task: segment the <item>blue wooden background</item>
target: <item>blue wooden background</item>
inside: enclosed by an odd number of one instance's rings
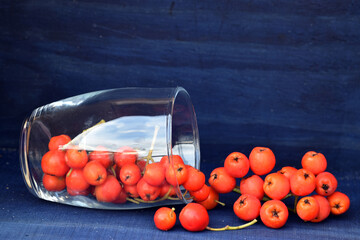
[[[100,89],[134,86],[156,87],[183,86],[191,95],[197,114],[202,144],[213,143],[252,145],[275,145],[318,148],[329,147],[360,150],[360,3],[356,1],[189,1],[100,1],[2,1],[0,18],[1,109],[0,146],[17,148],[21,121],[36,107],[71,96]]]
[[[260,224],[248,231],[243,231],[241,236],[251,239],[262,238],[288,238],[301,239],[319,236],[329,239],[353,239],[359,237],[360,191],[359,179],[360,129],[360,1],[342,0],[222,0],[191,1],[171,0],[126,1],[30,0],[3,0],[0,4],[0,201],[0,235],[3,239],[32,237],[37,239],[100,238],[122,237],[127,238],[146,236],[156,239],[173,237],[189,239],[233,238],[238,232],[191,234],[186,232],[178,225],[172,233],[162,233],[155,230],[152,222],[153,210],[116,212],[96,211],[61,206],[31,197],[23,184],[18,164],[18,144],[22,121],[35,108],[60,99],[96,90],[126,87],[169,87],[182,86],[190,93],[197,115],[201,141],[202,170],[208,175],[212,168],[220,166],[225,156],[231,151],[241,151],[248,155],[257,144],[273,148],[278,162],[277,168],[285,164],[300,167],[300,160],[305,151],[312,150],[323,152],[328,157],[329,170],[335,172],[342,190],[348,193],[352,201],[352,210],[340,219],[332,218],[322,225],[305,224],[293,215],[283,231],[271,231]],[[211,224],[220,226],[222,221],[235,225],[237,220],[230,207],[235,197],[224,198],[230,208],[220,208],[212,212]]]

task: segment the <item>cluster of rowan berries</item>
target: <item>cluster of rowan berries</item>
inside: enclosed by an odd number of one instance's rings
[[[42,184],[47,191],[62,191],[66,189],[69,195],[83,195],[95,197],[98,202],[122,203],[129,201],[136,203],[152,203],[167,200],[178,200],[186,198],[186,192],[191,196],[186,200],[195,201],[186,205],[182,210],[179,217],[180,222],[183,227],[190,231],[239,229],[254,224],[259,216],[262,222],[267,226],[273,228],[280,228],[286,223],[289,213],[289,209],[294,212],[304,221],[319,222],[327,218],[330,213],[338,215],[347,211],[350,205],[350,199],[344,194],[337,191],[337,181],[333,174],[325,171],[327,167],[327,161],[323,154],[311,151],[302,156],[302,169],[286,166],[277,172],[270,173],[275,167],[276,160],[274,154],[268,147],[255,147],[248,156],[239,152],[234,152],[227,156],[222,167],[215,168],[211,173],[206,185],[205,173],[185,163],[179,155],[163,156],[159,162],[154,161],[151,150],[146,158],[139,158],[137,151],[127,146],[122,147],[113,153],[104,147],[100,146],[90,152],[73,145],[69,136],[65,135],[51,137],[48,145],[49,151],[42,156],[41,165],[43,173]],[[240,219],[251,222],[240,226],[215,229],[208,226],[209,220],[208,211],[223,203],[219,202],[219,194],[225,194],[234,191],[241,194],[232,207],[234,212]],[[156,212],[154,219],[156,226],[162,230],[170,230],[176,222],[176,215],[173,209],[163,207]],[[296,197],[293,210],[286,206],[282,200],[292,196]],[[236,186],[236,181],[241,177],[240,186]],[[245,177],[251,169],[254,175]],[[185,193],[179,192],[180,186],[184,189]],[[310,195],[315,191],[316,195]]]
[[[347,195],[336,190],[338,182],[333,174],[325,171],[327,167],[327,160],[323,154],[312,151],[306,152],[301,161],[302,169],[297,169],[287,165],[277,172],[269,173],[274,169],[276,161],[274,153],[267,147],[255,147],[251,152],[248,158],[240,152],[234,152],[227,156],[223,167],[218,167],[212,171],[208,180],[210,186],[204,185],[200,190],[190,193],[196,203],[189,204],[182,209],[179,218],[181,225],[188,231],[217,230],[240,229],[255,223],[258,216],[265,225],[271,228],[281,228],[288,220],[289,210],[296,213],[303,221],[320,222],[327,218],[330,213],[338,215],[347,211],[350,205],[350,201]],[[242,194],[235,202],[233,206],[233,211],[240,219],[252,222],[236,227],[226,227],[218,229],[208,227],[209,217],[207,210],[213,209],[219,203],[219,193],[224,194],[233,191]],[[163,207],[156,212],[154,217],[155,225],[162,230],[168,230],[174,226],[176,219],[174,209]],[[290,208],[282,201],[289,197],[295,197],[294,209]],[[241,178],[240,186],[236,186],[236,178]],[[251,168],[254,175],[245,177]],[[265,176],[264,180],[259,176]],[[205,192],[211,193],[201,195]]]
[[[69,136],[65,135],[59,135],[51,138],[48,145],[49,151],[44,154],[41,161],[41,165],[43,173],[42,181],[44,188],[48,191],[62,191],[66,189],[67,193],[72,196],[79,195],[94,196],[98,202],[123,203],[130,201],[137,204],[141,203],[152,203],[170,199],[171,200],[179,200],[185,196],[180,194],[180,199],[177,195],[178,186],[181,185],[189,191],[198,191],[205,183],[205,175],[201,172],[193,167],[185,164],[182,158],[178,155],[173,155],[170,161],[167,155],[163,156],[159,162],[155,162],[151,155],[151,150],[146,158],[138,158],[138,152],[132,148],[127,146],[119,148],[116,152],[112,152],[102,146],[99,146],[91,152],[72,144]]]

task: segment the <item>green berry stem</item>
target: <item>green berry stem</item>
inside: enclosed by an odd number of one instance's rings
[[[182,199],[179,198],[177,197],[170,197],[170,196],[166,199],[171,200],[177,201]],[[187,198],[183,198],[186,200],[192,200],[193,198],[194,197],[191,197]]]
[[[225,206],[225,203],[222,202],[218,200],[214,200],[215,202],[223,206]]]
[[[265,202],[271,200],[269,197],[265,196],[264,196],[262,200],[263,201]]]
[[[298,202],[299,196],[295,195],[294,206],[294,213],[296,213],[296,207]]]
[[[237,230],[245,228],[254,224],[257,222],[257,219],[256,219],[252,220],[252,221],[242,225],[238,226],[230,226],[228,225],[222,228],[214,228],[207,226],[206,229],[212,231],[218,231],[233,230]]]
[[[171,213],[171,217],[173,217],[173,216],[175,209],[173,206],[171,209],[170,215]]]
[[[91,127],[87,128],[88,129],[83,130],[83,133],[97,126],[106,122],[104,119],[101,119],[100,121]]]
[[[66,177],[69,177],[73,170],[73,168],[70,168],[70,169],[66,175]]]
[[[290,193],[286,195],[282,200],[286,199],[290,197],[295,196],[291,193]]]
[[[113,166],[111,166],[110,169],[112,173],[116,178],[117,176],[116,172]]]
[[[132,202],[136,204],[139,204],[139,202],[134,199],[130,198],[127,197],[126,200]]]
[[[236,187],[231,191],[241,194],[240,189],[239,189]]]
[[[294,209],[289,207],[287,207],[289,211],[294,212],[292,213],[296,213],[295,207]]]
[[[280,200],[283,200],[293,196],[296,196],[291,193],[290,193],[288,194],[283,198]],[[262,201],[266,201],[264,202],[271,200],[269,197],[265,196],[264,196],[262,200]]]

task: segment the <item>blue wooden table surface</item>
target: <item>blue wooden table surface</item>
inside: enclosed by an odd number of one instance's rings
[[[56,238],[78,238],[95,237],[116,238],[120,235],[129,237],[145,232],[152,238],[167,238],[175,235],[197,239],[244,236],[250,239],[263,238],[290,238],[299,239],[305,236],[331,237],[330,233],[336,232],[335,239],[359,238],[359,202],[360,105],[360,2],[347,0],[275,1],[197,1],[158,1],[56,1],[4,1],[0,4],[0,147],[1,151],[0,234],[1,238],[30,237],[39,239]],[[299,167],[299,159],[308,149],[327,153],[330,169],[338,174],[340,186],[351,194],[353,204],[350,213],[337,219],[333,217],[327,222],[317,225],[302,223],[293,216],[288,227],[276,232],[260,225],[244,232],[188,234],[179,226],[169,235],[156,231],[151,220],[152,210],[109,212],[82,209],[50,203],[36,199],[28,193],[22,181],[17,157],[21,123],[36,107],[71,96],[97,90],[132,86],[137,87],[167,87],[182,86],[189,92],[195,108],[199,125],[202,161],[202,168],[208,175],[212,168],[220,166],[226,154],[235,150],[248,154],[253,147],[259,145],[272,147],[279,157],[279,164],[293,163]],[[211,223],[221,225],[221,221],[237,222],[229,207],[227,210],[217,209],[212,213],[219,218]],[[230,205],[236,196],[230,195],[224,198]],[[125,226],[128,218],[131,222],[130,226]]]

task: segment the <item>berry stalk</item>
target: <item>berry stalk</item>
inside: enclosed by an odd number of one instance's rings
[[[214,228],[207,226],[206,229],[212,231],[218,231],[233,230],[237,230],[245,228],[254,224],[257,222],[257,219],[256,219],[252,220],[252,221],[242,225],[236,226],[230,226],[228,225],[222,228]]]

